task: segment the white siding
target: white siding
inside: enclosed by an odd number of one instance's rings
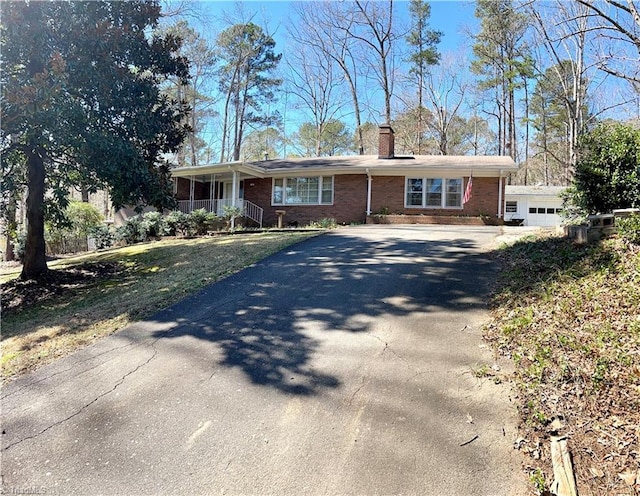
[[[562,208],[562,200],[557,192],[546,194],[542,191],[531,194],[530,190],[536,188],[529,188],[509,187],[505,196],[506,209],[513,208],[515,203],[517,203],[516,212],[511,212],[505,211],[505,220],[508,221],[515,219],[523,219],[523,225],[528,226],[553,227],[561,225],[562,217],[558,214]],[[521,192],[515,193],[518,189],[525,190]]]

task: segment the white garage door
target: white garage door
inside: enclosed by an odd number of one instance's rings
[[[562,209],[557,204],[549,203],[544,203],[530,202],[527,217],[527,225],[532,226],[553,227],[561,224],[562,220],[559,214]]]

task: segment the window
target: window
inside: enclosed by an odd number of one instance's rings
[[[505,209],[506,213],[517,213],[518,211],[518,202],[516,201],[506,201],[506,204]]]
[[[435,207],[440,207],[442,203],[442,179],[426,179],[427,183],[426,204],[420,206]]]
[[[405,207],[430,208],[462,208],[463,184],[462,178],[407,178],[405,186]]]
[[[408,179],[407,184],[407,193],[406,202],[407,206],[416,206],[420,207],[423,203],[423,179]]]
[[[321,177],[321,204],[333,204],[333,177]]]
[[[455,179],[446,179],[446,191],[445,206],[449,208],[457,208],[462,206],[462,178]]]
[[[529,214],[535,214],[537,211],[538,210],[534,207],[530,207],[529,210]]]
[[[272,205],[308,205],[329,204],[333,204],[333,177],[312,176],[314,177],[296,177],[278,178],[273,180]]]

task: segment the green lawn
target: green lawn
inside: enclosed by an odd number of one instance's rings
[[[59,259],[49,264],[54,276],[46,283],[35,287],[33,282],[23,285],[15,280],[21,268],[4,269],[0,279],[3,284],[2,353],[1,367],[3,380],[67,354],[99,338],[117,331],[131,322],[144,318],[195,292],[204,286],[240,270],[288,246],[317,234],[317,232],[260,233],[190,239],[168,239]]]

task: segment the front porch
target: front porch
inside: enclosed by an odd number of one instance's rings
[[[197,200],[193,199],[185,200],[178,200],[178,210],[184,213],[189,213],[195,210],[203,209],[208,212],[212,212],[221,217],[225,214],[224,206],[236,206],[242,209],[241,217],[245,217],[257,223],[259,227],[263,227],[263,209],[257,205],[247,200],[237,199],[235,201],[228,199],[216,199],[210,198]]]
[[[200,209],[204,209],[221,217],[225,215],[225,207],[237,207],[242,211],[241,216],[255,222],[259,227],[263,227],[263,210],[259,205],[244,199],[244,179],[255,178],[256,174],[238,162],[229,164],[217,164],[205,166],[177,168],[172,171],[174,182],[174,192],[178,201],[178,209],[185,214]]]

